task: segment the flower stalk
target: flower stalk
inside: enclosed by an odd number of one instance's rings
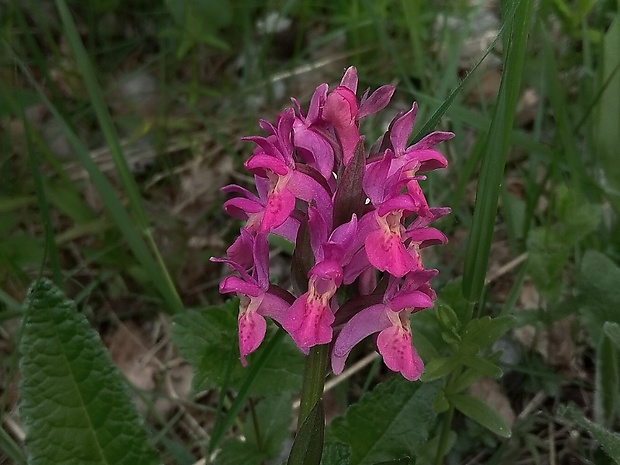
[[[329,344],[324,344],[315,346],[311,349],[306,359],[304,371],[303,382],[301,394],[297,429],[299,429],[306,419],[316,404],[321,400],[324,389],[324,384],[327,373],[328,362],[329,358]]]

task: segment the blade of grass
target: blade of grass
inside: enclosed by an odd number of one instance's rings
[[[472,228],[469,234],[463,279],[463,294],[471,302],[479,301],[482,294],[490,250],[500,189],[512,131],[516,106],[520,94],[521,80],[532,7],[531,0],[514,0],[511,5],[511,10],[517,7],[511,26],[507,49],[504,59],[504,74],[502,78],[498,99],[489,129],[487,144],[482,162],[480,178],[476,194],[476,200]]]
[[[128,197],[131,210],[135,216],[136,222],[142,233],[155,259],[157,270],[157,280],[158,284],[165,286],[165,292],[168,298],[174,303],[173,308],[176,311],[182,310],[183,306],[151,232],[147,215],[142,204],[141,195],[121,148],[119,137],[97,81],[94,69],[79,36],[76,26],[64,0],[57,0],[56,4],[63,24],[65,33],[75,56],[78,67],[82,75],[101,129],[111,154],[123,188]]]
[[[553,112],[558,138],[563,150],[563,158],[566,162],[570,173],[570,179],[576,192],[583,192],[585,183],[584,177],[587,172],[584,164],[578,152],[577,145],[574,137],[575,133],[572,128],[568,119],[569,112],[563,89],[566,87],[559,81],[559,72],[557,64],[549,37],[542,22],[539,22],[539,30],[542,35],[543,41],[542,47],[545,66],[545,73],[547,84],[547,93]]]
[[[436,127],[439,121],[443,116],[452,104],[454,100],[460,93],[465,85],[469,80],[471,75],[473,75],[483,61],[488,56],[505,33],[512,25],[517,11],[518,1],[513,1],[510,9],[507,13],[500,29],[496,37],[476,64],[472,68],[465,78],[459,84],[448,96],[423,126],[415,135],[413,139],[414,144]]]
[[[37,153],[33,146],[31,136],[31,127],[23,112],[21,116],[27,148],[31,174],[32,174],[40,213],[44,225],[46,254],[49,258],[51,267],[53,274],[55,283],[60,287],[63,282],[63,275],[61,270],[58,249],[55,240],[53,227],[45,192],[43,178],[40,169],[40,161]]]
[[[12,460],[14,464],[21,465],[26,465],[26,458],[24,453],[21,449],[3,428],[0,428],[0,449]]]
[[[47,107],[52,115],[58,122],[61,129],[67,138],[80,162],[88,173],[91,181],[97,190],[102,200],[133,253],[143,267],[149,278],[159,291],[169,307],[169,311],[174,312],[183,311],[183,304],[167,276],[161,272],[161,268],[153,257],[137,228],[134,221],[128,213],[119,198],[113,186],[103,174],[91,157],[89,151],[59,112],[55,106],[47,97],[22,60],[17,57],[10,47],[6,44],[12,59],[16,64],[32,87],[37,90],[42,103]]]

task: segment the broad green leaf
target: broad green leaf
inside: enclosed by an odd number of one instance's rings
[[[597,251],[589,251],[584,255],[581,265],[578,283],[580,311],[583,320],[593,340],[593,346],[597,347],[602,334],[603,325],[607,322],[620,323],[620,285],[620,268],[608,257]]]
[[[20,412],[24,422],[29,465],[60,464],[155,464],[159,462],[158,454],[151,447],[146,433],[128,395],[124,382],[100,342],[98,334],[90,328],[86,318],[78,313],[74,303],[66,299],[62,292],[46,279],[41,279],[32,285],[25,303],[25,313],[20,344],[21,398]]]
[[[288,461],[287,465],[320,465],[324,443],[325,431],[325,418],[322,398],[315,405],[306,418],[306,419],[299,429],[294,441]]]
[[[438,383],[429,384],[413,383],[398,376],[379,385],[372,391],[367,394],[356,404],[351,406],[344,415],[332,421],[328,429],[328,438],[332,438],[350,445],[352,453],[350,460],[351,465],[363,464],[368,465],[402,456],[415,456],[416,449],[427,440],[429,428],[435,415],[432,405],[438,388]]]
[[[337,442],[327,442],[324,447],[323,453],[321,461],[321,465],[349,465],[349,458],[351,454],[351,450],[349,446],[345,444]]]
[[[620,359],[618,355],[618,350],[607,335],[603,333],[599,341],[596,354],[595,390],[594,395],[594,417],[597,423],[607,426],[611,426],[620,407]]]
[[[611,431],[587,419],[583,415],[573,404],[562,407],[557,414],[577,423],[582,428],[588,431],[596,441],[598,441],[602,448],[615,463],[620,465],[620,434]]]
[[[239,361],[239,351],[235,343],[238,339],[237,327],[238,299],[232,299],[220,306],[214,306],[201,310],[191,310],[173,315],[172,337],[181,354],[194,367],[193,389],[197,391],[221,386],[224,381],[228,364],[233,363],[230,374],[231,383],[238,387],[247,373]],[[251,390],[252,395],[268,395],[274,392],[273,380],[278,379],[277,391],[298,391],[301,385],[303,369],[303,356],[289,339],[280,342],[278,356],[270,358],[253,383]],[[248,358],[250,366],[255,358],[259,357],[265,347],[261,347]],[[231,354],[231,349],[234,345],[234,354]]]
[[[457,394],[448,397],[449,402],[451,402],[457,410],[486,428],[498,435],[507,438],[511,436],[511,430],[509,426],[499,413],[483,401],[468,394]]]

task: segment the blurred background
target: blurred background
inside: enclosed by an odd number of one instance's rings
[[[449,245],[427,252],[427,266],[441,269],[437,290],[461,275],[481,159],[487,155],[488,130],[502,80],[503,22],[508,8],[493,0],[424,1],[420,0],[262,0],[68,1],[63,17],[61,3],[44,0],[0,0],[0,389],[3,427],[18,444],[24,439],[17,409],[17,352],[21,307],[29,283],[40,274],[64,278],[65,290],[100,333],[116,364],[134,387],[134,394],[169,463],[193,463],[201,457],[201,442],[211,422],[209,409],[218,393],[192,391],[192,372],[170,341],[170,315],[181,305],[195,309],[223,302],[216,289],[225,270],[208,257],[223,256],[241,226],[223,213],[221,187],[232,182],[251,187],[252,179],[241,166],[253,149],[241,136],[259,134],[258,119],[271,120],[296,97],[305,109],[312,92],[322,81],[336,86],[346,66],[357,66],[361,91],[390,83],[398,88],[387,110],[363,122],[368,141],[380,136],[393,116],[418,102],[417,133],[450,95],[453,99],[434,129],[453,131],[457,137],[439,147],[451,163],[446,171],[431,173],[423,185],[431,205],[451,206],[453,213],[437,225],[450,237]],[[513,129],[488,270],[483,314],[517,314],[518,325],[503,342],[507,375],[499,382],[489,379],[475,389],[518,429],[506,447],[500,463],[549,463],[550,439],[556,442],[558,463],[594,463],[591,442],[554,419],[553,406],[561,400],[572,399],[588,414],[592,410],[594,345],[588,330],[603,321],[579,312],[583,305],[599,308],[620,304],[618,285],[620,186],[620,31],[617,0],[540,0],[535,7]],[[493,435],[468,422],[452,451],[452,463],[486,463],[498,441]],[[334,390],[332,415],[387,374],[374,364],[371,371],[352,377]],[[272,275],[286,279],[290,245],[274,242]],[[0,448],[0,463],[12,463]]]

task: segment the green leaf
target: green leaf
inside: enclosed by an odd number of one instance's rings
[[[459,366],[460,360],[458,356],[454,355],[454,356],[432,358],[429,363],[426,365],[425,370],[421,378],[425,382],[430,382],[448,375]]]
[[[462,358],[462,363],[466,366],[475,370],[480,375],[495,379],[502,377],[502,371],[497,365],[482,358],[476,355],[467,355]]]
[[[22,328],[20,370],[22,375],[20,412],[24,422],[29,465],[59,464],[154,464],[159,462],[158,454],[151,447],[146,433],[128,396],[124,382],[100,342],[98,334],[90,328],[85,317],[77,312],[75,304],[67,299],[49,280],[42,279],[32,285],[25,303],[25,315]]]
[[[327,442],[324,447],[324,449],[321,461],[321,465],[350,465],[349,459],[351,452],[350,446],[339,442]]]
[[[239,303],[237,299],[233,299],[220,306],[213,306],[201,311],[191,310],[173,315],[172,340],[178,346],[181,356],[190,363],[194,369],[193,389],[197,391],[221,386],[225,376],[227,363],[230,363],[230,357],[224,356],[230,352],[231,343],[237,339],[237,320],[236,315]],[[241,367],[237,363],[233,369],[236,373],[236,378],[240,376]]]
[[[238,338],[237,327],[238,299],[231,299],[222,305],[209,307],[203,310],[191,310],[173,315],[172,340],[179,348],[181,354],[194,368],[193,390],[198,391],[220,387],[224,381],[228,367],[232,360],[234,364],[230,369],[230,379],[233,386],[238,387],[247,373],[238,360],[240,356],[236,344],[232,355],[231,348]],[[280,342],[278,357],[270,358],[253,383],[250,394],[259,396],[271,394],[274,390],[273,380],[278,378],[278,392],[300,390],[303,370],[303,356],[290,340]],[[248,358],[250,366],[253,360],[259,357],[265,347],[261,347]]]
[[[446,305],[450,307],[458,317],[462,324],[467,323],[470,317],[468,313],[468,308],[469,304],[463,295],[462,288],[462,280],[460,278],[449,281],[441,290],[438,296],[438,303]]]
[[[620,112],[620,72],[617,72],[620,65],[620,57],[617,51],[617,45],[620,41],[620,17],[616,14],[615,19],[603,38],[603,51],[599,69],[600,77],[599,83],[602,88],[605,82],[609,82],[596,106],[595,111],[594,137],[593,138],[602,168],[602,173],[605,178],[605,186],[612,204],[616,211],[620,213],[620,166],[617,162],[617,149],[620,144],[620,134],[614,122]]]
[[[509,40],[505,42],[506,49],[503,66],[503,74],[498,97],[489,129],[480,171],[480,177],[477,189],[474,216],[468,240],[463,277],[463,293],[466,299],[473,302],[480,300],[486,274],[495,221],[500,188],[504,178],[504,169],[509,146],[512,135],[515,111],[520,94],[523,66],[531,17],[532,1],[527,0],[509,2],[512,8],[516,7],[516,12],[511,24]]]
[[[468,394],[457,394],[448,397],[449,402],[453,404],[456,409],[465,415],[496,434],[503,437],[507,438],[511,436],[511,430],[509,426],[499,413],[483,401]]]
[[[511,316],[502,316],[493,318],[486,316],[481,318],[471,320],[466,327],[462,336],[463,345],[471,344],[483,349],[489,347],[494,343],[506,332],[514,326],[515,319]]]
[[[560,274],[567,263],[574,249],[582,239],[595,230],[601,221],[602,213],[599,205],[589,203],[577,196],[565,185],[561,185],[555,192],[555,207],[554,211],[556,222],[550,227],[546,226],[532,229],[527,237],[528,261],[528,273],[533,280],[537,288],[547,300],[557,300],[563,283]]]
[[[332,438],[350,445],[352,452],[350,465],[373,464],[379,461],[392,459],[396,456],[414,456],[417,448],[427,440],[429,428],[435,415],[432,404],[438,389],[438,383],[429,384],[413,383],[402,378],[396,377],[377,386],[374,390],[367,394],[356,404],[350,407],[344,415],[333,420],[328,430],[328,438]]]
[[[573,404],[567,406],[563,406],[559,409],[558,414],[570,420],[575,422],[581,427],[589,432],[596,441],[598,441],[602,448],[616,464],[620,465],[620,434],[611,431],[587,419],[583,415]]]
[[[618,309],[620,305],[620,268],[611,260],[600,252],[594,251],[587,251],[582,260],[578,283],[580,310],[582,319],[592,338],[594,347],[598,346],[601,337],[604,324],[608,322],[620,323],[620,313]]]
[[[604,332],[600,339],[596,354],[595,390],[594,395],[594,417],[597,423],[610,427],[613,423],[620,406],[620,360],[618,356],[618,351],[608,336]]]
[[[322,398],[315,405],[302,425],[299,429],[291,450],[287,465],[320,465],[323,450],[325,427],[325,418]]]

